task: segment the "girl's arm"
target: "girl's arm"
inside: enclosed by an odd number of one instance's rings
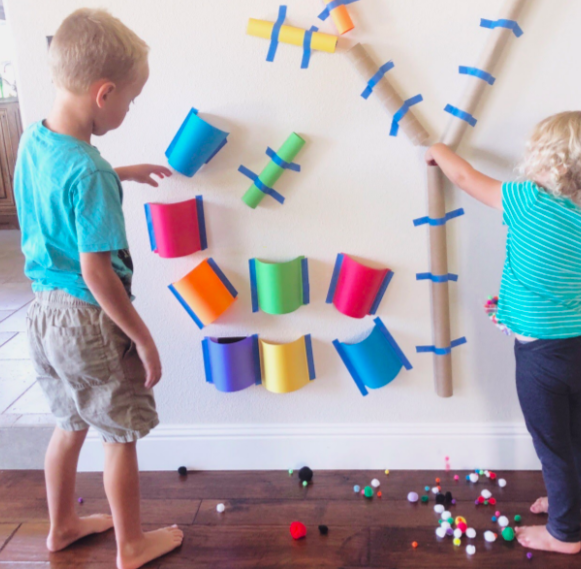
[[[437,143],[427,150],[425,159],[429,166],[439,166],[450,181],[456,186],[487,206],[502,210],[502,182],[487,176],[476,170],[466,161],[460,157],[446,145],[442,143]]]

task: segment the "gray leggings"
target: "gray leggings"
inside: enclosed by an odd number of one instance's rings
[[[515,341],[516,371],[516,380],[519,399],[528,430],[532,436],[536,452],[542,464],[542,469],[549,500],[549,517],[547,527],[550,534],[560,541],[573,543],[581,541],[581,337],[552,340],[538,340],[530,342]]]

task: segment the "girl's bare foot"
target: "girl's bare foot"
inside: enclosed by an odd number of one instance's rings
[[[113,520],[110,515],[102,514],[97,514],[89,516],[78,518],[65,527],[60,528],[52,527],[47,540],[47,548],[52,552],[60,551],[79,539],[88,535],[106,531],[113,527]]]
[[[117,565],[118,569],[137,569],[150,561],[168,553],[181,545],[183,540],[183,532],[175,525],[173,526],[164,528],[143,534],[143,538],[140,542],[132,544],[128,544],[119,548],[117,559]]]
[[[546,526],[530,526],[526,527],[516,528],[516,535],[518,540],[521,545],[527,548],[538,550],[568,554],[578,554],[581,550],[581,542],[573,543],[569,543],[560,541],[555,538],[547,531]]]
[[[530,511],[535,514],[547,514],[549,505],[547,497],[543,497],[536,500],[534,504],[530,507]]]

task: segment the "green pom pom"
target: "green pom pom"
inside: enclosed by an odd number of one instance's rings
[[[303,487],[307,487],[308,486],[308,482],[306,480],[302,482]]]
[[[427,503],[429,500],[429,496],[425,495],[421,497],[421,501],[424,503]]]
[[[522,519],[521,515],[515,515],[514,520],[516,523],[520,523]]]
[[[507,541],[513,541],[515,537],[515,533],[513,529],[513,528],[507,526],[503,529],[502,533],[502,537]]]
[[[484,502],[484,506],[485,504],[486,506],[489,504],[488,500],[485,500]]]
[[[370,486],[366,486],[364,490],[364,496],[367,498],[372,498],[374,493],[372,488]]]
[[[452,526],[454,523],[454,519],[455,518],[451,517],[447,520]]]
[[[289,472],[289,476],[292,476],[294,472],[294,471],[293,469],[289,469],[288,474]]]

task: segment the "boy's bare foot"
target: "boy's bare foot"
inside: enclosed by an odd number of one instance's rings
[[[113,527],[113,520],[110,515],[102,514],[96,514],[89,516],[79,518],[68,527],[62,528],[56,528],[52,527],[46,542],[48,550],[52,552],[60,551],[79,539],[91,534],[104,532]]]
[[[182,544],[183,538],[183,532],[176,525],[145,533],[142,541],[136,544],[131,544],[120,548],[117,557],[117,565],[118,569],[137,569],[150,561],[168,553]]]
[[[549,503],[547,497],[543,497],[536,500],[534,504],[530,507],[530,511],[535,514],[548,514],[548,509]]]
[[[568,554],[578,554],[581,550],[581,542],[573,543],[569,543],[560,541],[555,538],[547,531],[546,526],[530,526],[526,527],[516,528],[516,535],[518,540],[521,545],[527,548],[538,550]]]

